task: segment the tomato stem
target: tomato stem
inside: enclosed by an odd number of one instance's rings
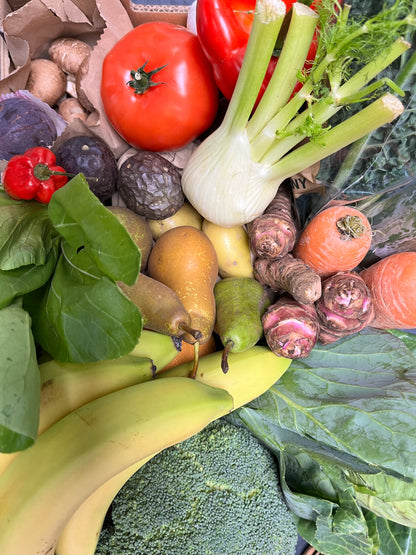
[[[132,78],[131,80],[127,82],[127,85],[133,88],[135,94],[144,94],[149,88],[166,83],[162,82],[153,82],[151,78],[168,64],[164,65],[147,72],[145,71],[145,67],[148,62],[146,61],[143,65],[136,70],[131,70],[130,74]]]

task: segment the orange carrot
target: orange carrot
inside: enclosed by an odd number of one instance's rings
[[[354,208],[340,205],[327,208],[320,212],[307,224],[295,246],[294,255],[302,260],[322,277],[327,277],[339,271],[347,271],[355,269],[366,255],[370,247],[372,236],[371,226],[368,220],[361,212]]]
[[[379,261],[360,273],[371,293],[375,311],[375,317],[370,326],[381,329],[411,329],[416,328],[416,252],[404,252],[391,255]]]

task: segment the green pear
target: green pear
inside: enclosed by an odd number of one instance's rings
[[[222,369],[225,374],[228,370],[228,352],[242,352],[252,347],[259,341],[263,334],[261,318],[266,309],[271,303],[271,299],[266,289],[254,278],[246,277],[231,277],[219,280],[215,285],[214,292],[216,307],[216,314],[215,331],[219,337],[224,347],[222,361]]]

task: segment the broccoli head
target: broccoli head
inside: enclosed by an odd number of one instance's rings
[[[166,449],[152,459],[126,483],[114,500],[97,546],[96,555],[289,555],[296,553],[297,530],[280,488],[277,463],[272,453],[245,428],[232,424],[224,419],[218,419],[199,433],[175,446]]]

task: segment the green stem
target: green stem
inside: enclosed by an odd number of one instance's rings
[[[399,38],[380,53],[375,59],[368,63],[352,77],[341,86],[336,91],[332,91],[336,103],[342,103],[344,99],[352,95],[353,95],[374,78],[407,50],[410,48],[410,43]]]
[[[339,169],[331,186],[335,189],[341,190],[348,180],[357,162],[366,148],[371,138],[371,134],[363,137],[351,146],[347,155]],[[415,50],[396,78],[395,83],[400,87],[406,87],[409,81],[416,73],[416,52]]]
[[[394,95],[387,93],[351,117],[343,121],[333,128],[328,130],[325,136],[325,145],[312,142],[306,143],[287,155],[268,169],[268,177],[280,180],[286,179],[353,143],[374,130],[394,120],[403,112],[404,106]]]
[[[331,91],[328,97],[328,102],[322,101],[313,103],[308,110],[304,111],[293,119],[287,126],[282,137],[276,137],[279,128],[275,128],[274,136],[275,140],[269,143],[269,147],[258,160],[267,165],[272,165],[276,163],[287,153],[302,141],[308,137],[308,130],[302,131],[307,118],[311,118],[315,126],[322,125],[337,113],[343,105],[348,103],[352,96],[356,94],[370,81],[406,51],[410,46],[408,42],[399,39],[384,49],[376,59],[369,63],[335,91]],[[258,149],[267,147],[266,141],[259,138],[251,144],[253,149],[257,147],[257,155],[261,154]]]
[[[248,137],[251,142],[272,118],[288,101],[299,78],[299,74],[303,69],[313,38],[318,18],[315,12],[303,4],[296,3],[292,6],[289,26],[277,64],[264,94],[247,126]]]
[[[283,22],[286,12],[286,6],[282,0],[257,0],[251,31],[244,58],[233,94],[223,121],[223,125],[228,131],[240,133],[246,126],[251,114],[266,73],[275,45],[277,37]]]
[[[47,164],[39,163],[34,166],[33,170],[33,174],[37,179],[41,181],[45,181],[49,179],[49,178],[53,176],[58,175],[69,177],[74,177],[76,174],[69,174],[69,173],[51,170]]]

